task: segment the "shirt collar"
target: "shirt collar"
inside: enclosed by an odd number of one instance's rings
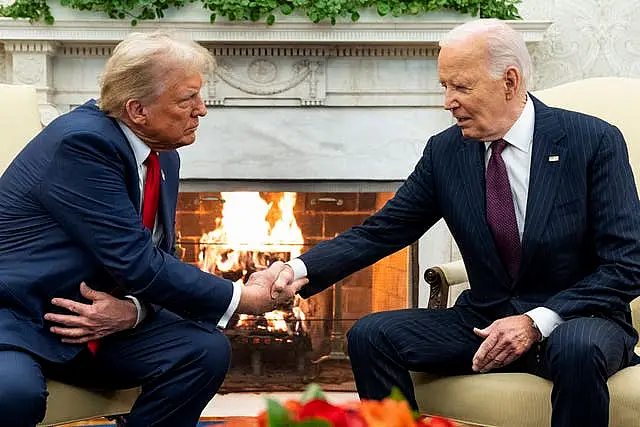
[[[532,146],[535,121],[535,112],[533,103],[531,96],[527,96],[527,100],[524,108],[519,118],[512,126],[505,135],[503,139],[516,148],[524,152],[529,152]],[[485,142],[485,147],[487,150],[492,142]]]
[[[137,166],[139,168],[141,167],[149,155],[151,150],[129,127],[119,120],[117,122],[120,127],[125,135],[126,138],[133,151]]]

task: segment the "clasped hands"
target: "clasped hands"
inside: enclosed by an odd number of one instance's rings
[[[304,284],[309,283],[306,278],[294,280],[294,272],[291,267],[279,261],[272,264],[269,268],[252,274],[243,289],[237,312],[249,314],[260,314],[272,310],[278,306],[292,301],[296,293]]]

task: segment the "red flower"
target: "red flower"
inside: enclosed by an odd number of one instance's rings
[[[441,417],[436,416],[431,418],[429,423],[428,424],[429,427],[455,427],[454,423],[446,419]]]
[[[304,404],[297,414],[297,418],[302,421],[302,420],[314,418],[323,419],[329,421],[333,427],[351,427],[348,420],[347,412],[342,408],[330,404],[324,400],[319,399],[315,399]]]

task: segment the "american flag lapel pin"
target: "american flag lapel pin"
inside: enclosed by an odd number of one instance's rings
[[[161,170],[161,176],[163,181],[165,181],[166,180],[165,175],[165,174],[164,170]]]
[[[550,155],[548,158],[548,162],[558,162],[560,161],[560,157],[557,155]]]

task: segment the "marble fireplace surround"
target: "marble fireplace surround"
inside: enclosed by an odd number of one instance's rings
[[[436,73],[437,44],[442,35],[468,17],[446,13],[433,13],[420,20],[405,18],[380,18],[374,13],[364,13],[358,23],[310,24],[303,18],[279,19],[273,27],[258,23],[208,22],[208,14],[193,7],[171,14],[160,22],[143,22],[133,29],[128,22],[104,19],[98,14],[76,13],[58,6],[53,8],[56,23],[52,26],[0,18],[0,82],[35,85],[37,89],[44,123],[91,98],[98,97],[98,77],[114,45],[131,31],[148,31],[158,28],[180,29],[211,50],[220,64],[202,91],[209,113],[202,119],[196,144],[181,150],[182,163],[181,176],[183,189],[205,189],[218,184],[249,183],[251,187],[277,182],[280,189],[298,190],[299,183],[329,184],[342,189],[369,187],[381,191],[393,189],[409,174],[420,155],[429,136],[453,124],[449,114],[442,109],[442,93]],[[445,227],[440,224],[420,241],[420,271],[432,263],[451,260],[454,249]],[[541,40],[550,22],[514,21],[512,26],[522,34],[529,46]],[[427,296],[419,295],[421,305]]]

